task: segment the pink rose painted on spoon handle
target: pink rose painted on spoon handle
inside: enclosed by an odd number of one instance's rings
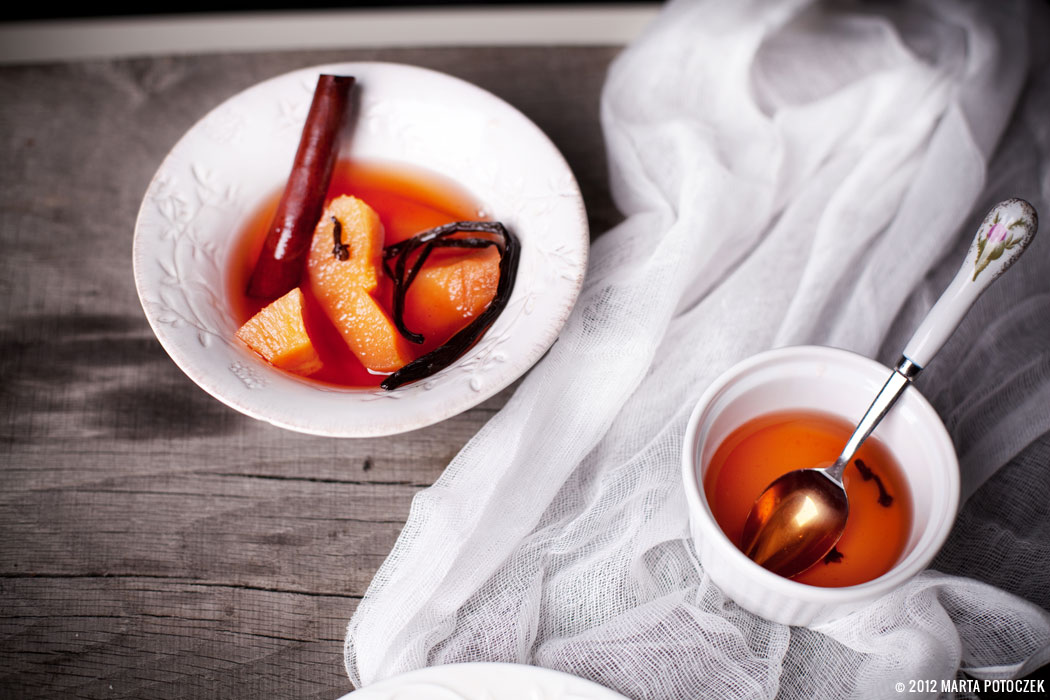
[[[976,281],[978,277],[990,264],[999,259],[1008,251],[1012,251],[1020,245],[1022,250],[1035,231],[1036,225],[1032,217],[1026,216],[1027,212],[1022,208],[1016,217],[1009,220],[1002,218],[1004,213],[997,208],[991,217],[991,221],[986,220],[975,241],[976,251],[972,281]],[[999,268],[996,274],[1001,274],[1013,260],[1009,260]]]

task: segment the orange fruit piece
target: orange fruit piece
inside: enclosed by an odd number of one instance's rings
[[[262,309],[250,319],[236,332],[236,336],[275,367],[303,375],[309,375],[318,371],[323,365],[306,331],[303,318],[303,293],[296,287]]]
[[[379,286],[384,229],[376,212],[364,202],[352,196],[343,195],[333,200],[326,209],[316,227],[307,261],[307,280],[313,294],[350,349],[367,369],[387,373],[395,371],[409,362],[412,357],[407,341],[400,335],[392,319],[372,295]],[[346,246],[346,259],[341,259],[334,252],[337,231],[341,243]]]
[[[404,317],[406,326],[412,331],[423,335],[429,343],[435,339],[442,343],[465,326],[490,304],[495,295],[499,279],[499,252],[493,245],[479,250],[428,260],[406,292]]]

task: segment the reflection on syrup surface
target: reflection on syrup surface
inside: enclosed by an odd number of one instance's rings
[[[487,219],[478,203],[457,184],[438,175],[403,165],[342,160],[336,163],[325,203],[342,194],[352,195],[368,203],[377,213],[384,226],[384,246],[404,240],[428,229],[455,221]],[[306,380],[344,387],[377,388],[385,376],[369,372],[352,353],[322,309],[307,284],[303,284],[305,326],[323,364],[323,369]],[[238,236],[228,273],[228,296],[236,323],[243,324],[271,300],[253,298],[246,294],[247,282],[254,267],[281,195],[279,188],[249,218]],[[384,276],[375,297],[389,312],[392,308],[393,283]],[[424,345],[412,345],[413,357],[418,357],[440,345],[445,339],[430,337]],[[435,262],[448,252],[438,251],[430,260]]]
[[[744,522],[755,500],[770,483],[783,474],[796,469],[829,466],[838,457],[854,427],[841,418],[818,412],[801,410],[768,414],[752,420],[732,432],[716,450],[704,480],[705,493],[716,521],[731,541],[739,547]],[[843,535],[829,557],[796,576],[793,580],[815,586],[836,587],[854,585],[875,579],[890,570],[899,560],[909,539],[912,520],[912,502],[901,468],[883,445],[872,437],[866,441],[843,474],[850,505],[850,515]]]

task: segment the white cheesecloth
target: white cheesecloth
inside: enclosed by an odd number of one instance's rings
[[[894,683],[911,679],[1016,676],[1050,660],[1050,297],[1050,232],[1042,232],[1018,263],[983,296],[917,383],[948,426],[961,461],[964,506],[948,543],[930,570],[854,615],[811,629],[776,625],[739,608],[708,580],[693,551],[679,473],[685,421],[701,393],[722,370],[754,353],[784,345],[821,344],[846,348],[893,365],[912,331],[954,274],[986,210],[1009,195],[1028,199],[1050,227],[1050,26],[1045,2],[853,2],[679,1],[665,6],[656,22],[612,64],[603,90],[602,113],[613,195],[626,220],[594,241],[585,288],[563,334],[502,410],[471,440],[434,485],[416,495],[405,528],[349,624],[345,666],[357,686],[420,667],[463,661],[511,661],[545,666],[589,678],[634,699],[895,697]]]

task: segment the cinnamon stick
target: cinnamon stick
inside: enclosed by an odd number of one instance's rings
[[[319,78],[286,186],[272,221],[260,255],[249,281],[248,292],[250,296],[270,299],[280,297],[299,284],[305,257],[309,250],[313,232],[322,212],[334,165],[339,152],[340,135],[348,106],[350,90],[354,83],[354,77],[322,74]]]

